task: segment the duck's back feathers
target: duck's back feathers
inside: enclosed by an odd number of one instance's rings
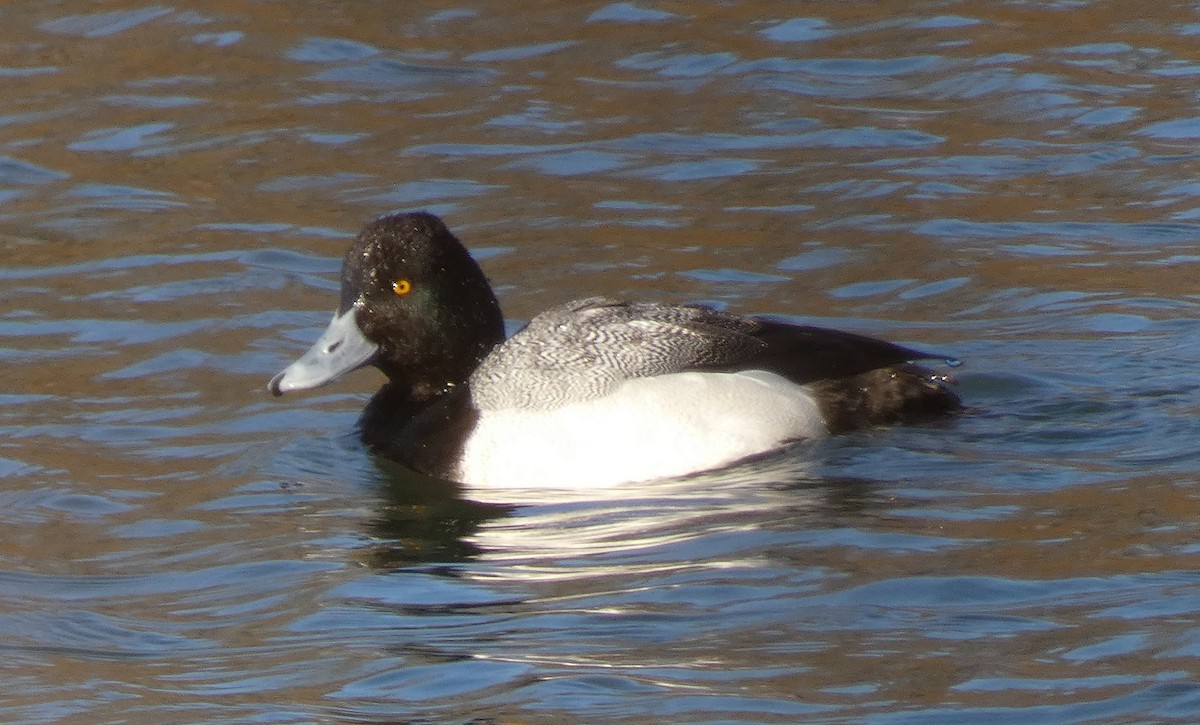
[[[523,329],[492,352],[469,379],[475,403],[485,411],[511,408],[544,409],[603,397],[625,380],[663,375],[694,369],[732,364],[761,353],[766,344],[754,336],[756,322],[700,307],[624,302],[598,297],[570,302],[539,314]]]
[[[870,337],[824,328],[792,325],[756,318],[736,316],[701,306],[627,302],[598,297],[569,302],[537,315],[527,326],[493,351],[469,379],[473,400],[481,410],[522,409],[549,409],[603,397],[624,381],[690,371],[733,372],[753,369],[773,372],[797,384],[845,378],[911,361],[935,356]]]
[[[763,345],[762,351],[751,360],[742,360],[737,362],[778,373],[797,383],[804,384],[823,380],[844,378],[879,369],[917,360],[940,359],[940,356],[899,345],[875,338],[835,329],[796,325],[758,318],[749,318],[758,324],[753,334]]]

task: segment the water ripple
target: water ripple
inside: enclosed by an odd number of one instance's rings
[[[728,722],[1196,721],[1200,706],[1194,681],[1197,609],[1200,303],[1192,272],[1200,259],[1193,40],[1200,28],[1175,6],[1142,4],[1136,29],[1115,4],[693,4],[501,5],[435,8],[326,4],[298,14],[267,3],[226,4],[219,13],[115,1],[90,12],[18,0],[5,8],[7,112],[0,116],[1,353],[8,387],[0,394],[0,625],[6,643],[0,716],[5,722],[645,721]],[[356,439],[355,420],[381,376],[362,370],[319,392],[273,400],[264,382],[317,337],[336,301],[340,256],[362,220],[414,206],[445,213],[494,281],[515,326],[545,307],[589,293],[693,303],[876,335],[964,360],[951,373],[968,409],[950,420],[843,435],[720,472],[598,492],[471,489],[422,476],[372,457]]]

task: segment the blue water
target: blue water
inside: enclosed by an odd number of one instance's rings
[[[1200,718],[1199,394],[1200,324],[1195,41],[1200,20],[1191,4],[1079,4],[913,3],[542,4],[481,1],[464,5],[9,3],[0,10],[0,250],[0,525],[0,720],[7,722],[1191,722]],[[305,396],[271,399],[265,381],[315,339],[335,305],[339,257],[362,221],[413,207],[442,213],[482,262],[514,327],[548,305],[591,294],[690,302],[876,334],[964,361],[952,373],[969,410],[950,421],[847,435],[715,474],[589,493],[477,491],[426,478],[365,454],[351,427],[381,377],[370,370]]]

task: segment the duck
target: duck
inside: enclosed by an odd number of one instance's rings
[[[276,396],[322,386],[366,365],[378,368],[388,380],[368,402],[356,427],[368,450],[428,476],[476,487],[596,487],[694,475],[762,457],[804,442],[874,426],[918,422],[952,414],[963,408],[950,376],[923,367],[917,361],[952,359],[851,332],[733,314],[698,304],[670,304],[591,297],[569,301],[540,313],[507,340],[501,307],[481,267],[440,217],[425,211],[387,214],[366,224],[346,253],[341,267],[340,302],[327,327],[309,349],[269,381],[268,390]]]

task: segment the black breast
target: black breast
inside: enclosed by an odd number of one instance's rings
[[[366,407],[358,423],[361,439],[372,451],[387,458],[398,461],[421,473],[438,478],[453,480],[467,438],[474,430],[478,420],[478,412],[471,404],[466,386],[459,386],[425,403],[415,403],[409,399],[407,390],[390,382],[376,393]]]

